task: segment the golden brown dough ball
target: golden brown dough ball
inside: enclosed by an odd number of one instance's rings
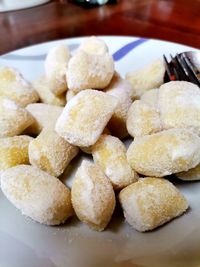
[[[114,88],[123,88],[124,91],[128,92],[129,95],[132,101],[135,101],[133,100],[137,99],[137,94],[132,85],[128,80],[122,78],[119,73],[115,71],[111,81],[108,86],[103,90],[107,91],[105,90],[110,90]]]
[[[80,147],[80,148],[83,152],[88,154],[92,154],[92,149],[93,145],[92,145],[88,147]],[[108,128],[106,128],[104,129],[102,134],[112,135],[111,134],[111,133]]]
[[[107,53],[101,55],[95,54],[91,54],[87,53],[80,49],[70,60],[68,65],[67,74],[67,80],[68,88],[76,93],[89,88],[98,89],[104,89],[110,82],[112,78],[114,71],[114,64],[112,56]]]
[[[37,92],[41,101],[42,102],[48,104],[59,106],[65,106],[66,102],[66,97],[65,93],[61,94],[62,95],[57,96],[51,91],[51,87],[47,78],[43,75],[33,82],[33,86],[34,88]]]
[[[36,91],[32,88],[31,84],[27,82],[19,72],[13,68],[6,67],[2,67],[1,69],[0,67],[0,96],[8,97],[9,98],[18,104],[19,106],[24,107],[31,103],[34,103],[38,101],[39,97]]]
[[[127,160],[126,155],[126,149],[123,143],[117,138],[113,136],[109,135],[101,135],[97,142],[93,145],[92,149],[92,153],[94,161],[97,165],[99,165],[111,182],[115,190],[116,189],[120,189],[134,182],[138,179],[137,175],[131,168]]]
[[[200,180],[200,165],[199,163],[196,167],[189,170],[185,172],[181,172],[176,174],[176,175],[180,180],[189,181],[193,181]]]
[[[55,127],[56,122],[61,113],[62,113],[63,109],[62,107],[48,104],[42,103],[36,103],[32,104],[29,104],[26,108],[29,112],[34,118],[34,123],[25,131],[32,134],[39,134],[42,130],[43,128],[54,129]]]
[[[50,90],[56,95],[60,95],[66,91],[67,90],[66,73],[67,67],[70,57],[70,52],[67,46],[61,43],[62,44],[57,45],[57,46],[50,49],[45,60],[44,67],[45,65],[45,72],[47,80],[48,81]]]
[[[57,225],[65,222],[66,219],[72,215],[72,211],[71,198],[70,190],[58,179],[35,167],[26,165],[20,165],[9,169],[3,172],[1,176],[1,187],[2,191],[9,201],[25,215],[40,223],[48,225]]]
[[[106,94],[106,93],[95,90],[88,89],[80,92],[68,102],[59,118],[58,119],[56,125],[56,132],[70,143],[77,146],[83,146],[87,147],[94,144],[98,139],[113,114],[115,109],[117,105],[117,99],[114,97]]]
[[[153,89],[149,90],[142,95],[140,99],[147,104],[148,104],[157,108],[158,108],[158,101],[159,89],[155,88],[157,89]]]
[[[78,153],[79,149],[76,147],[70,144],[61,137],[52,129],[45,128],[35,139],[30,142],[29,147],[29,158],[32,165],[36,166],[42,170],[47,172],[53,176],[57,177],[61,175],[70,162]]]
[[[187,200],[185,198],[176,188],[173,184],[166,180],[152,177],[148,177],[146,178],[142,178],[137,182],[125,188],[121,191],[119,195],[119,199],[123,209],[125,217],[128,222],[132,227],[141,232],[152,230],[157,227],[165,223],[182,214],[187,210],[188,206]]]
[[[135,100],[131,106],[128,111],[127,120],[126,124],[128,132],[132,137],[148,135],[154,133],[158,132],[162,130],[162,124],[160,119],[160,115],[157,109],[153,106],[140,100]]]
[[[34,120],[33,116],[25,109],[21,107],[13,101],[6,97],[0,97],[0,137],[9,137],[21,134],[26,128],[32,124],[33,124]]]
[[[175,173],[186,171],[197,166],[200,162],[200,138],[197,134],[190,130],[182,128],[173,129],[167,130],[157,133],[140,137],[136,137],[129,147],[127,153],[127,158],[129,163],[134,170],[139,173],[148,176],[152,176],[161,177]]]
[[[195,130],[199,135],[200,131],[200,92],[198,86],[194,84],[188,82],[182,81],[174,81],[162,85],[159,89],[155,89],[148,91],[142,96],[140,101],[135,101],[129,110],[128,114],[127,125],[128,131],[131,136],[140,136],[157,132],[163,129],[180,128],[186,128]]]
[[[87,161],[83,161],[81,165],[78,169],[75,175],[75,178],[72,185],[72,203],[76,214],[81,221],[85,223],[91,228],[95,230],[101,231],[105,229],[110,220],[114,210],[115,206],[115,195],[112,186],[107,178],[101,170],[100,167],[94,164]]]
[[[165,84],[161,86],[159,90],[158,103],[160,111],[160,114],[163,126],[165,129],[174,128],[180,128],[182,127],[196,130],[200,135],[200,91],[198,86],[192,83],[187,82],[183,81],[174,81]]]
[[[151,89],[160,87],[163,83],[164,82],[164,78],[165,68],[163,60],[159,59],[142,68],[132,72],[130,72],[126,74],[126,78],[132,85],[134,89],[137,93],[137,98],[139,98],[147,91]]]
[[[108,52],[108,48],[105,42],[101,39],[94,36],[93,36],[86,38],[81,44],[79,47],[80,50],[82,50],[87,53],[92,54],[102,55]]]
[[[118,105],[113,115],[108,123],[107,127],[109,128],[112,134],[112,135],[116,136],[121,139],[125,138],[128,134],[126,126],[126,123],[128,111],[131,105],[132,101],[130,97],[129,92],[124,89],[124,87],[119,87],[111,87],[105,90],[105,92],[109,95],[116,97],[118,101]]]
[[[29,144],[33,139],[34,138],[25,135],[21,135],[21,136],[8,137],[4,138],[0,138],[0,172],[11,167],[21,164],[29,164],[28,149]]]

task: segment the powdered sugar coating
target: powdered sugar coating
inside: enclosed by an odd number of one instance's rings
[[[98,38],[94,36],[92,36],[87,38],[81,43],[80,47],[79,45],[79,50],[82,50],[87,53],[92,54],[102,55],[108,52],[108,48],[106,44],[103,40]]]
[[[78,153],[79,149],[76,147],[70,144],[57,134],[53,129],[45,128],[35,139],[30,142],[29,147],[29,157],[30,163],[34,166],[36,166],[42,170],[47,172],[52,175],[57,177],[61,175],[64,171],[67,166],[70,162]]]
[[[2,191],[12,204],[14,205],[25,215],[40,223],[50,225],[57,225],[63,223],[66,219],[72,215],[72,210],[70,194],[70,190],[56,178],[46,173],[35,167],[26,165],[21,165],[9,169],[3,172],[1,176],[1,187]]]
[[[163,60],[159,59],[158,59],[142,68],[132,72],[127,73],[126,75],[126,79],[131,82],[132,85],[134,89],[137,93],[137,98],[140,98],[146,91],[151,89],[160,87],[163,83],[164,82],[164,78],[165,68]]]
[[[155,89],[148,91],[141,97],[141,101],[135,101],[129,110],[127,123],[127,127],[129,132],[132,136],[141,136],[145,134],[149,134],[160,131],[163,129],[178,128],[187,128],[195,130],[199,135],[200,131],[200,92],[198,86],[194,84],[188,82],[182,81],[174,81],[162,85],[159,89]]]
[[[79,93],[68,102],[65,107],[62,113],[58,119],[56,125],[56,132],[70,143],[77,146],[85,146],[87,147],[94,144],[97,140],[103,131],[107,123],[113,114],[115,109],[117,105],[117,100],[113,97],[102,92],[88,89],[83,91]]]
[[[150,177],[142,178],[137,182],[127,187],[121,191],[119,195],[119,199],[123,209],[125,217],[128,222],[132,227],[141,232],[152,230],[157,227],[169,221],[178,216],[179,216],[187,210],[188,206],[187,200],[185,198],[176,188],[173,184],[166,180]]]
[[[164,84],[160,87],[159,92],[158,98],[158,102],[160,113],[161,118],[163,126],[166,129],[177,127],[183,127],[196,130],[200,135],[200,91],[198,86],[192,83],[187,82],[183,81],[175,81]]]
[[[160,115],[157,109],[153,106],[140,100],[135,100],[128,111],[127,122],[126,122],[128,133],[133,137],[146,135],[158,132],[162,130],[162,123],[160,119]]]
[[[118,100],[118,105],[112,117],[109,122],[107,127],[110,129],[111,133],[121,139],[125,138],[128,134],[126,126],[127,114],[132,102],[131,98],[128,91],[126,89],[126,85],[125,88],[123,82],[117,84],[113,82],[113,85],[111,84],[103,91],[110,95],[116,97]]]
[[[124,91],[128,92],[129,96],[133,102],[136,98],[137,100],[137,94],[132,85],[128,80],[122,78],[119,73],[115,71],[111,81],[107,87],[106,86],[105,91],[108,90],[110,90],[114,88],[123,88]]]
[[[22,107],[24,107],[31,103],[37,102],[39,99],[39,97],[36,91],[32,88],[31,84],[28,83],[18,71],[13,68],[6,67],[2,67],[1,69],[0,67],[0,96],[8,97]]]
[[[176,174],[177,178],[181,179],[179,180],[190,181],[195,181],[200,180],[200,165],[199,163],[196,167],[189,170],[185,172],[181,172]]]
[[[52,91],[50,89],[51,87],[45,76],[43,75],[33,82],[33,86],[34,88],[37,92],[40,98],[41,102],[48,104],[59,106],[64,106],[66,103],[66,98],[65,93],[58,96],[54,95]]]
[[[92,145],[88,147],[80,147],[80,148],[84,153],[88,154],[92,154],[92,149],[93,145]],[[102,134],[112,135],[111,134],[111,133],[108,128],[106,128],[104,129]]]
[[[21,136],[8,137],[4,138],[0,138],[0,171],[1,171],[20,164],[27,164],[29,163],[28,150],[29,143],[33,140],[33,138],[25,135],[21,135]]]
[[[158,101],[159,89],[155,88],[156,89],[152,89],[147,91],[142,95],[140,99],[147,104],[148,104],[156,108],[158,108]]]
[[[56,122],[61,113],[62,113],[63,109],[62,107],[48,104],[40,103],[36,103],[32,104],[29,104],[26,108],[33,117],[34,119],[34,123],[25,131],[32,134],[39,134],[42,130],[43,128],[54,129],[55,127]]]
[[[110,82],[112,78],[114,71],[114,64],[112,56],[107,53],[101,55],[93,54],[89,54],[83,51],[84,50],[79,50],[70,60],[68,65],[67,74],[67,80],[68,88],[76,93],[82,90],[89,89],[87,88],[101,89],[105,88]]]
[[[66,75],[65,77],[67,67],[70,57],[70,52],[67,46],[61,43],[57,46],[50,49],[48,53],[44,63],[45,69],[45,73],[50,86],[50,90],[56,95],[60,95],[61,94],[67,90],[67,88]]]
[[[97,142],[93,145],[92,150],[92,155],[95,163],[100,166],[102,170],[109,179],[113,185],[114,189],[121,189],[130,184],[138,180],[137,174],[133,171],[128,163],[126,156],[126,149],[123,143],[117,138],[113,136],[109,135],[101,135]]]
[[[26,109],[22,108],[13,101],[6,97],[1,97],[0,95],[0,137],[9,137],[14,136],[20,134],[28,127],[34,122],[34,118],[32,116]]]
[[[94,164],[84,160],[81,165],[78,169],[75,175],[75,178],[72,185],[72,202],[75,212],[79,219],[85,223],[90,227],[95,230],[102,231],[106,227],[109,222],[115,207],[115,195],[112,186],[107,178],[98,166]]]
[[[127,153],[127,158],[129,163],[135,171],[144,175],[148,176],[152,176],[161,177],[175,173],[186,171],[197,166],[200,162],[200,137],[196,134],[190,130],[182,128],[173,129],[167,130],[154,134],[140,137],[136,137],[132,143],[129,147]]]
[[[4,97],[1,97],[0,99],[1,101],[2,99],[1,104],[5,110],[6,109],[17,110],[19,106],[13,101],[8,98]]]

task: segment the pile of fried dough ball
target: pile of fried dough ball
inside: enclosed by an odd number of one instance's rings
[[[114,62],[104,41],[95,37],[85,39],[72,56],[67,46],[62,43],[50,50],[44,63],[44,74],[31,84],[25,80],[18,71],[10,67],[1,67],[0,72],[0,158],[1,190],[11,203],[25,215],[40,223],[50,225],[59,225],[75,214],[83,222],[93,229],[100,231],[104,230],[108,224],[115,208],[117,195],[127,222],[137,230],[143,232],[153,229],[181,215],[187,210],[189,205],[186,199],[178,190],[165,176],[175,174],[180,180],[200,180],[200,90],[196,85],[183,81],[175,81],[164,84],[163,80],[165,69],[163,60],[157,60],[142,69],[127,73],[125,80],[115,71]],[[58,179],[78,153],[88,153],[92,155],[93,162],[84,159],[74,175],[71,190]],[[127,150],[122,140],[128,136],[132,138],[132,142]]]

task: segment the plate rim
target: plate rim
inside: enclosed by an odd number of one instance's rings
[[[104,39],[111,38],[116,38],[123,39],[127,38],[134,39],[146,39],[149,41],[155,41],[167,43],[176,45],[180,45],[193,49],[199,50],[198,48],[186,45],[181,43],[169,41],[161,39],[144,37],[140,36],[124,35],[87,35],[83,36],[80,36],[65,38],[58,39],[42,42],[37,43],[26,46],[13,50],[10,51],[6,53],[4,53],[0,55],[0,59],[1,59],[5,56],[18,52],[20,52],[25,49],[30,49],[38,47],[44,45],[44,46],[51,43],[54,44],[52,43],[67,41],[79,41],[88,38],[92,36],[94,36],[98,38],[106,38]]]

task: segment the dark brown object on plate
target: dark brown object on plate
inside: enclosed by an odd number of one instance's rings
[[[0,14],[0,27],[1,31],[0,54],[2,54],[18,48],[37,43],[63,38],[88,35],[131,35],[154,38],[177,42],[200,48],[200,5],[198,0],[189,1],[187,0],[121,0],[116,4],[109,4],[89,9],[86,9],[80,5],[76,5],[74,1],[67,1],[52,1],[44,5],[24,10],[9,12]]]

